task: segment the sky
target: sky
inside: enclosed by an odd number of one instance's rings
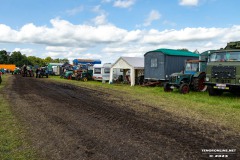
[[[201,52],[211,49],[215,49],[224,48],[228,42],[240,40],[240,12],[239,8],[240,4],[240,0],[0,0],[0,50],[5,50],[9,52],[18,51],[27,56],[36,56],[41,58],[45,58],[49,56],[53,58],[68,58],[71,63],[73,59],[80,58],[101,59],[103,63],[114,63],[120,56],[135,57],[143,57],[146,52],[161,48],[180,49],[185,48],[191,51],[197,50]]]

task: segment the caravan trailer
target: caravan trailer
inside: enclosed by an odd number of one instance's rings
[[[110,75],[110,73],[111,63],[106,63],[102,66],[94,66],[93,69],[93,79],[99,81],[109,81]]]

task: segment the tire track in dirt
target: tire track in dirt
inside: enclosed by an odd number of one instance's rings
[[[129,108],[130,102],[125,102],[122,106],[114,101],[107,101],[109,97],[117,96],[94,89],[90,89],[82,87],[77,87],[72,85],[49,82],[45,79],[25,78],[15,75],[6,90],[6,97],[11,100],[12,108],[14,112],[29,130],[29,135],[35,149],[39,151],[42,157],[46,159],[181,159],[206,159],[205,155],[201,154],[201,149],[214,148],[225,148],[240,147],[237,143],[240,139],[238,136],[225,136],[221,138],[223,134],[221,128],[215,126],[203,127],[207,124],[192,124],[190,119],[186,119],[182,120],[162,110],[158,110],[160,117],[156,119],[135,111]],[[118,101],[122,100],[118,97],[114,97]]]

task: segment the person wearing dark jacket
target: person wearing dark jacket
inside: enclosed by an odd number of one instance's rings
[[[36,70],[36,78],[40,78],[40,69],[38,67]]]
[[[2,82],[2,72],[0,70],[0,85]]]

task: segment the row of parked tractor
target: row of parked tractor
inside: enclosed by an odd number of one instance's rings
[[[32,68],[34,67],[27,65],[25,65],[20,68],[16,67],[12,73],[12,74],[16,75],[14,74],[20,74],[24,77],[34,77],[34,74],[36,78],[40,78],[44,77],[48,78],[48,74],[49,75],[47,67],[38,67],[35,69]],[[35,75],[34,73],[35,71]]]
[[[202,53],[198,55],[196,59],[191,59],[185,60],[185,66],[183,71],[181,67],[176,68],[180,72],[172,72],[173,69],[175,69],[179,62],[183,60],[183,54],[178,57],[174,57],[175,51],[171,50],[171,52],[167,53],[169,51],[165,49],[161,49],[149,52],[145,54],[144,65],[144,74],[141,76],[143,80],[143,85],[151,84],[152,80],[151,76],[154,77],[156,82],[160,82],[163,86],[165,92],[170,92],[174,90],[174,89],[178,89],[180,93],[184,94],[189,93],[190,90],[197,91],[208,91],[210,96],[221,95],[223,92],[240,93],[240,41],[228,43],[226,47],[218,50],[209,50]],[[69,68],[65,67],[61,72],[61,77],[69,79],[84,80],[82,81],[92,80],[94,76],[94,72],[93,65],[102,63],[98,61],[77,62],[77,59],[76,62],[72,62],[77,64],[79,63],[82,65],[75,65],[76,68]],[[162,52],[166,52],[165,57],[162,54]],[[169,61],[163,61],[169,58]],[[119,76],[125,77],[125,74]],[[150,57],[148,61],[147,56]],[[107,69],[109,71],[111,67]],[[156,75],[155,77],[151,75]],[[108,80],[110,80],[108,76]]]
[[[85,81],[85,82],[89,80],[93,80],[93,65],[96,64],[101,64],[100,60],[99,62],[92,60],[82,59],[81,63],[73,65],[66,64],[60,67],[60,78],[70,79],[75,80],[80,80]]]
[[[77,59],[73,60],[73,66],[67,63],[63,64],[51,64],[47,67],[38,68],[36,71],[36,78],[46,76],[47,78],[49,74],[58,75],[62,78],[86,81],[95,79],[96,81],[100,77],[93,75],[99,73],[105,74],[101,76],[101,80],[105,80],[110,82],[111,84],[113,80],[130,80],[129,76],[133,76],[133,74],[126,73],[132,70],[125,66],[131,63],[139,65],[135,69],[135,78],[138,79],[141,77],[139,82],[135,83],[143,85],[152,84],[152,80],[163,85],[164,91],[169,93],[175,89],[178,89],[180,93],[184,94],[189,93],[190,90],[197,91],[208,91],[210,96],[221,95],[223,92],[240,93],[240,41],[228,43],[226,47],[218,50],[209,50],[197,55],[190,53],[192,59],[187,56],[188,53],[180,52],[176,50],[164,49],[160,49],[148,52],[144,56],[143,68],[139,67],[141,63],[137,63],[132,59],[126,58],[118,59],[113,65],[109,64],[105,67],[100,68],[96,68],[94,64],[101,64],[101,60],[81,59]],[[25,66],[19,71],[24,77],[28,76],[33,77],[34,75],[33,70],[30,66]],[[113,70],[119,67],[121,64],[125,64],[120,74],[120,69],[117,77],[110,76],[110,69],[112,74]],[[123,60],[132,60],[128,63],[123,63]],[[132,77],[131,82],[135,80]],[[138,57],[139,62],[142,61]],[[99,71],[103,69],[104,72]],[[183,68],[185,61],[185,67]]]

